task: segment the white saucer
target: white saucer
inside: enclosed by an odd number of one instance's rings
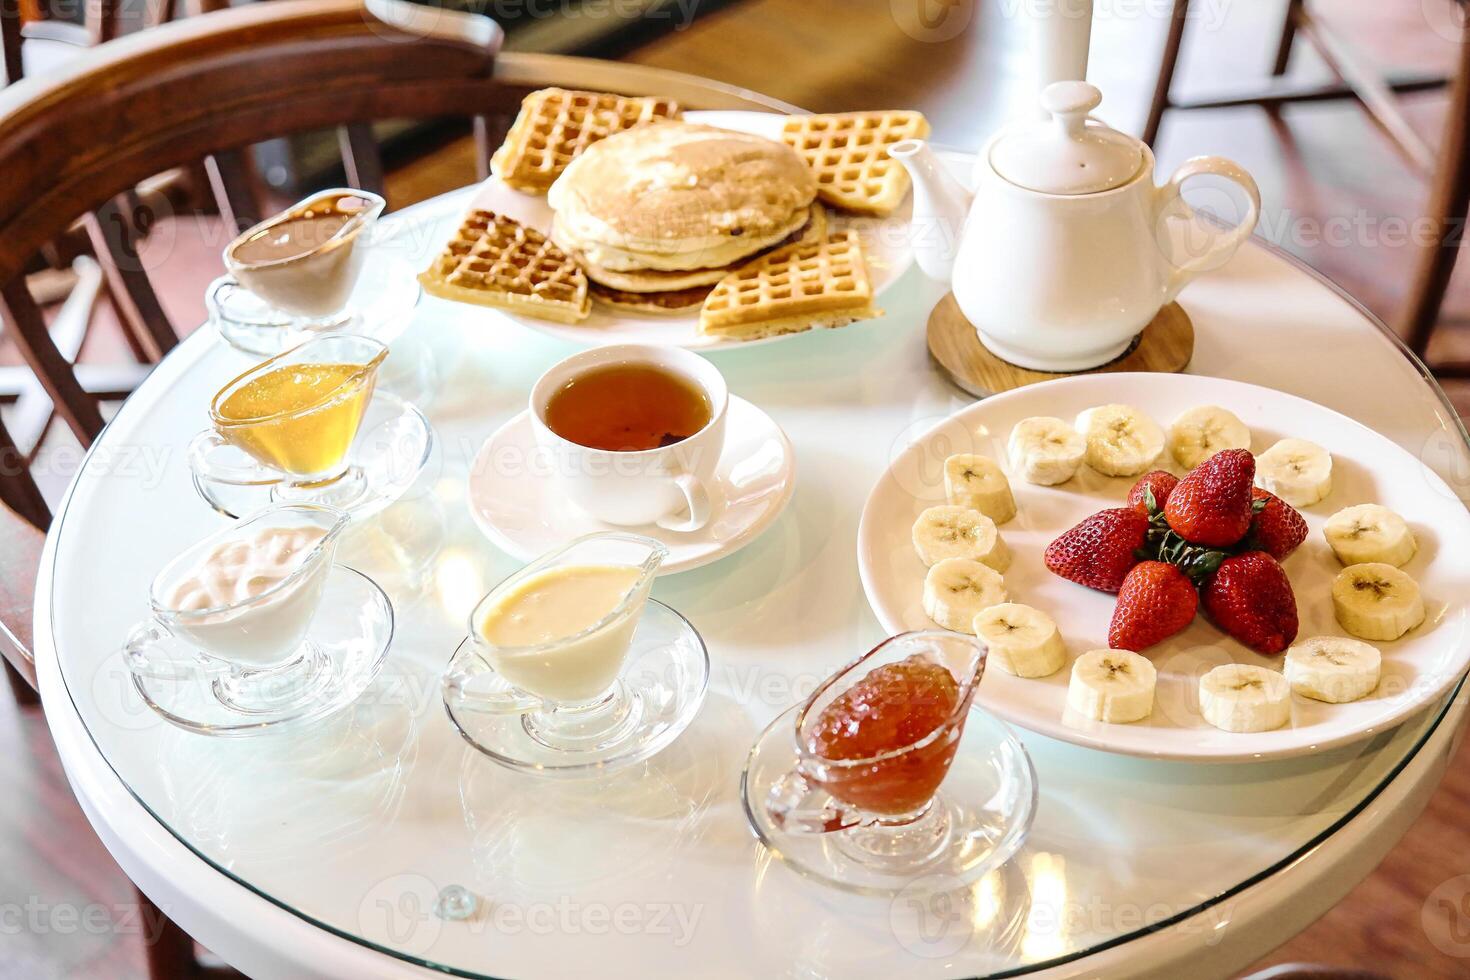
[[[288,487],[278,471],[267,470],[242,451],[217,439],[199,451],[191,444],[189,463],[195,489],[204,500],[222,514],[233,519],[273,502],[319,503],[340,507],[357,522],[373,516],[399,499],[412,487],[428,462],[434,446],[434,429],[417,407],[388,391],[375,391],[349,453],[351,479],[357,490],[349,499],[336,499],[333,491],[348,488],[344,482],[314,492]]]
[[[242,711],[232,707],[221,686],[229,675],[227,665],[198,653],[193,646],[174,636],[158,635],[146,657],[131,663],[133,688],[151,709],[176,727],[201,734],[219,736],[248,736],[317,721],[351,705],[367,689],[383,667],[394,633],[394,614],[390,600],[374,581],[355,569],[338,564],[330,572],[306,642],[319,664],[314,675],[299,682],[310,687],[310,696],[271,710]]]
[[[340,333],[368,336],[388,345],[403,332],[423,294],[414,269],[402,256],[402,250],[393,248],[391,239],[383,244],[366,243],[362,270],[341,319],[325,327],[275,308],[227,275],[212,281],[205,294],[209,319],[225,342],[246,354],[271,357],[317,336]]]
[[[650,525],[635,529],[666,544],[671,553],[660,568],[660,575],[694,569],[738,551],[771,525],[787,506],[795,487],[794,451],[787,436],[767,414],[746,400],[732,396],[729,402],[726,444],[716,469],[711,520],[697,532],[670,531]],[[551,487],[551,466],[536,445],[528,410],[515,416],[488,439],[471,465],[468,496],[470,512],[477,525],[495,545],[516,558],[529,561],[576,538],[597,531],[620,530],[581,511]]]

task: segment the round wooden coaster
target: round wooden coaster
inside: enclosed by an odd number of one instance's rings
[[[1049,373],[1021,368],[1001,359],[982,345],[974,328],[964,316],[951,292],[935,307],[928,321],[927,336],[931,356],[954,383],[967,392],[979,398],[1039,382],[1071,376],[1067,373]],[[1194,334],[1191,319],[1176,302],[1163,308],[1124,355],[1100,367],[1073,373],[1128,372],[1134,371],[1172,373],[1183,371],[1193,354]]]

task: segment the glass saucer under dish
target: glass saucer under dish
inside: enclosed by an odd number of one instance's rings
[[[394,634],[394,614],[390,600],[375,582],[359,571],[339,564],[330,569],[319,607],[297,658],[285,668],[256,672],[250,683],[272,693],[272,701],[243,705],[235,694],[229,665],[204,655],[182,638],[158,633],[151,638],[146,657],[126,657],[134,689],[148,706],[171,724],[192,732],[218,736],[247,736],[322,719],[351,705],[367,689],[382,668]],[[271,673],[279,673],[279,683],[273,683]]]
[[[682,615],[652,598],[643,609],[620,679],[629,717],[614,741],[591,744],[584,748],[553,747],[538,737],[533,714],[501,714],[475,710],[472,699],[457,697],[456,688],[471,685],[483,691],[510,690],[510,685],[501,678],[467,638],[459,646],[445,671],[444,698],[448,716],[463,737],[485,755],[510,768],[558,776],[575,776],[608,771],[646,760],[671,743],[692,721],[704,699],[710,671],[708,654],[701,636]]]
[[[217,278],[208,286],[205,296],[209,319],[226,343],[250,355],[273,356],[322,334],[345,333],[367,336],[389,345],[407,326],[423,293],[414,268],[404,259],[381,248],[369,248],[360,276],[343,312],[327,321],[294,315],[273,306],[228,275]]]
[[[895,872],[885,869],[880,862],[854,859],[854,848],[847,846],[848,830],[817,834],[784,831],[773,823],[765,804],[774,787],[796,768],[795,721],[803,706],[799,703],[776,718],[759,737],[749,755],[741,780],[741,798],[749,825],[774,856],[804,876],[849,891],[878,895],[909,894],[916,888],[943,891],[972,883],[1008,860],[1024,842],[1035,814],[1037,791],[1034,768],[1023,746],[1005,724],[986,712],[972,708],[951,766],[934,799],[948,828],[946,839],[927,863]],[[865,827],[859,825],[849,829],[859,834]]]
[[[349,453],[349,470],[333,484],[317,488],[288,486],[286,474],[267,470],[244,452],[210,432],[190,446],[189,465],[195,489],[208,504],[227,517],[236,518],[271,502],[310,503],[328,505],[347,512],[355,522],[373,516],[401,498],[424,471],[434,447],[434,431],[418,407],[387,391],[375,391]]]

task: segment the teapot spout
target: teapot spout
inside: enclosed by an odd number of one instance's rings
[[[969,210],[972,196],[944,166],[926,140],[910,139],[895,144],[888,149],[888,155],[905,167],[914,185],[914,203],[910,234],[916,262],[927,276],[942,283],[949,283],[952,279],[963,226]]]

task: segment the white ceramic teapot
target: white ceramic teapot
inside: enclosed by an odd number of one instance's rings
[[[1086,82],[1066,81],[1049,84],[1040,97],[1048,118],[1006,128],[991,141],[977,162],[973,197],[948,173],[923,141],[903,141],[889,150],[911,173],[915,183],[914,236],[917,262],[930,277],[952,283],[959,307],[991,352],[1018,366],[1052,373],[1097,367],[1121,355],[1156,314],[1197,274],[1222,265],[1251,233],[1259,216],[1260,198],[1254,179],[1238,165],[1221,157],[1197,157],[1185,162],[1162,187],[1153,183],[1154,158],[1148,146],[1089,117],[1102,100],[1099,90]],[[1207,173],[1238,183],[1248,198],[1248,214],[1234,229],[1222,230],[1203,224],[1179,196],[1184,180]]]

